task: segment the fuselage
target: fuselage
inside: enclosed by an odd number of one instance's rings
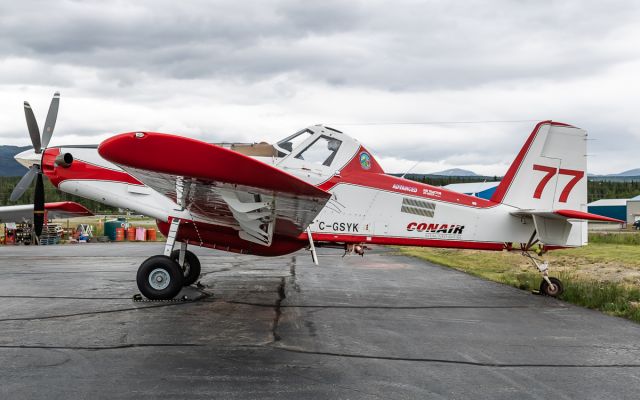
[[[367,150],[355,141],[342,146],[335,168],[315,170],[290,154],[283,157],[253,156],[258,160],[272,165],[315,185],[333,195],[309,227],[314,242],[347,244],[354,243],[501,250],[510,242],[527,242],[534,230],[533,224],[512,215],[516,208],[467,195],[385,174]],[[295,238],[280,236],[269,247],[241,240],[233,224],[213,223],[182,208],[176,202],[148,187],[118,166],[99,156],[96,146],[65,146],[47,148],[42,158],[43,171],[52,183],[62,191],[124,209],[128,209],[155,218],[161,231],[166,235],[171,217],[190,222],[180,232],[179,240],[206,247],[262,255],[277,255],[291,253],[309,244],[306,232]],[[55,159],[66,153],[73,155],[73,162],[65,167],[55,164]]]

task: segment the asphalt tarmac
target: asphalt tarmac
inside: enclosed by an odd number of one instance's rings
[[[341,257],[341,250],[321,250],[319,267],[312,265],[308,251],[277,258],[258,258],[195,248],[203,265],[202,291],[190,288],[183,294],[200,300],[189,302],[134,303],[130,297],[137,292],[135,277],[138,266],[148,256],[161,253],[162,245],[157,244],[99,244],[29,247],[0,247],[0,399],[156,399],[161,398],[210,399],[381,399],[638,399],[640,394],[640,325],[487,281],[393,253],[393,249],[376,248],[364,256]]]

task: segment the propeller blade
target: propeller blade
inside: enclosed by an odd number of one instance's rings
[[[38,172],[38,166],[32,166],[25,174],[18,183],[13,190],[10,196],[9,200],[13,202],[19,199],[30,186],[35,176]]]
[[[42,173],[38,173],[37,175],[35,191],[34,198],[34,228],[36,236],[40,237],[43,229],[44,219],[45,206],[44,195],[44,189]]]
[[[45,124],[42,134],[42,147],[47,148],[53,133],[54,128],[56,123],[59,105],[60,99],[60,92],[55,92],[50,105]]]
[[[28,128],[33,147],[36,153],[41,153],[41,140],[39,128],[31,107],[27,101],[24,101],[24,107],[25,115]]]

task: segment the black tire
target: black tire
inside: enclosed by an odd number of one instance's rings
[[[562,283],[559,279],[554,277],[550,277],[549,280],[554,284],[554,289],[549,285],[546,280],[543,279],[540,285],[540,293],[546,296],[553,297],[559,297],[564,291],[564,287]]]
[[[185,255],[184,264],[180,266],[183,272],[183,286],[187,286],[191,285],[197,281],[200,275],[201,271],[201,265],[199,260],[195,254],[188,250],[186,250]],[[178,263],[180,250],[174,250],[171,255],[171,259]]]
[[[182,289],[183,276],[182,271],[176,262],[163,255],[157,255],[149,258],[140,265],[137,274],[137,284],[140,291],[146,298],[153,300],[166,300],[173,299]],[[151,281],[154,275],[156,280],[154,286]]]

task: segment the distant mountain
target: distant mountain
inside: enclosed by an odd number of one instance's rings
[[[604,181],[621,182],[640,181],[640,168],[637,168],[614,174],[601,175],[595,174],[588,174],[589,180],[594,181]]]
[[[636,177],[640,177],[640,168],[638,168],[629,170],[616,174],[610,174],[606,176],[628,177],[632,177],[630,176]]]
[[[454,169],[449,169],[429,174],[429,175],[444,176],[478,176],[477,174],[471,171],[458,168],[452,168]]]
[[[26,146],[22,147],[14,146],[0,145],[0,176],[22,176],[26,171],[26,169],[12,158],[17,154],[32,147]]]

